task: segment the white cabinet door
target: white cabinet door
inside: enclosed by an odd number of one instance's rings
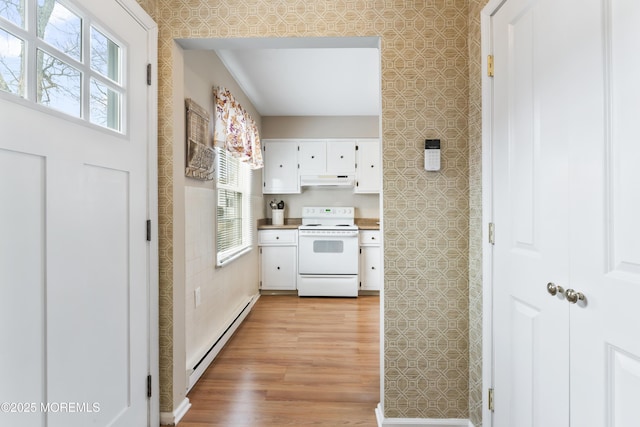
[[[326,144],[327,159],[326,168],[327,174],[333,174],[346,175],[355,173],[356,155],[355,144],[356,146],[355,140],[328,140]]]
[[[315,175],[322,174],[351,175],[355,173],[355,140],[306,140],[299,143],[299,153],[300,175]]]
[[[378,246],[361,246],[360,251],[360,290],[380,290],[381,286],[381,248]]]
[[[381,164],[380,139],[357,140],[356,161],[357,168],[356,171],[356,186],[354,192],[359,193],[379,193],[381,190],[382,175]]]
[[[300,173],[301,175],[314,174],[322,174],[326,173],[326,142],[322,140],[314,141],[313,139],[308,141],[299,142],[299,153]]]
[[[263,156],[264,160],[263,179],[263,194],[277,194],[300,193],[298,174],[297,144],[293,141],[267,140],[263,140],[263,147],[264,151]]]
[[[266,290],[296,290],[297,271],[296,267],[297,249],[295,246],[263,246],[261,249],[261,289]]]

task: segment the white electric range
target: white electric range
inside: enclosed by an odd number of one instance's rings
[[[359,288],[358,273],[359,250],[358,235],[359,231],[355,223],[355,207],[304,207],[302,213],[302,224],[298,229],[298,278],[297,287],[299,296],[357,297]]]

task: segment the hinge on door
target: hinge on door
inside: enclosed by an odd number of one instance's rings
[[[489,388],[488,391],[488,409],[493,412],[494,410],[494,390],[493,388]]]
[[[493,55],[488,55],[487,58],[487,75],[490,77],[494,77],[494,59]]]
[[[147,65],[147,72],[146,70],[147,78],[147,85],[150,86],[151,86],[152,82],[151,71],[152,73],[152,67],[150,63],[148,64]]]
[[[495,227],[494,223],[489,223],[488,228],[488,237],[489,243],[494,245],[495,243]]]
[[[151,220],[147,220],[146,223],[146,240],[150,242],[151,240]]]
[[[147,397],[150,398],[152,397],[152,379],[151,375],[148,375],[147,378]]]

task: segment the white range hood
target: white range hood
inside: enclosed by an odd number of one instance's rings
[[[325,174],[321,175],[300,175],[300,187],[309,186],[322,186],[345,187],[354,187],[355,183],[355,177],[352,175],[330,175]]]

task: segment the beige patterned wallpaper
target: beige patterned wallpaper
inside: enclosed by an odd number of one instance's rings
[[[469,75],[469,33],[470,17],[469,0],[427,0],[423,1],[363,0],[187,0],[138,0],[159,23],[159,119],[160,257],[161,411],[172,411],[174,402],[172,324],[173,303],[172,254],[172,184],[173,162],[182,160],[172,158],[172,39],[179,38],[225,37],[380,36],[382,61],[384,204],[383,210],[385,241],[384,409],[386,417],[411,418],[467,418],[478,402],[469,388],[470,375],[475,379],[479,366],[470,366],[469,279],[477,280],[477,273],[469,274],[469,127],[470,110]],[[428,174],[422,167],[424,138],[441,138],[443,147],[442,171]],[[472,305],[478,302],[478,295],[471,295]],[[479,338],[472,336],[471,340],[476,346]]]
[[[488,0],[469,0],[469,7],[469,186],[469,203],[470,207],[469,224],[469,366],[469,417],[474,426],[478,427],[482,426],[482,405],[483,401],[482,376],[482,245],[482,150],[482,111],[481,107],[482,93],[480,18],[480,13]]]

